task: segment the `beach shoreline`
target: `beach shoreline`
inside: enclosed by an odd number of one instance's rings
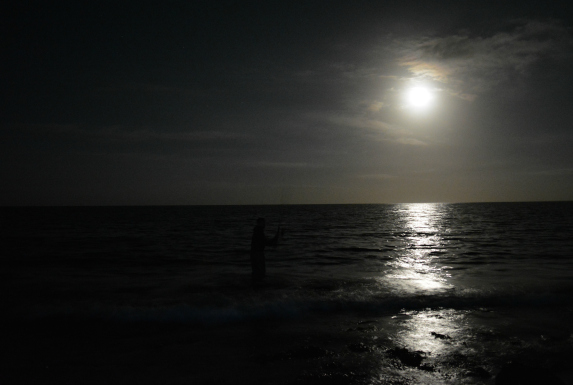
[[[288,320],[252,320],[212,326],[191,325],[182,323],[120,322],[55,317],[13,323],[4,329],[3,346],[8,347],[9,357],[3,361],[2,384],[41,384],[72,383],[79,384],[124,383],[152,384],[157,383],[248,384],[394,384],[435,383],[494,384],[496,376],[506,363],[515,362],[549,371],[565,384],[572,384],[573,373],[567,368],[573,354],[570,336],[557,332],[553,335],[542,336],[537,340],[502,335],[499,325],[488,325],[488,311],[456,311],[452,309],[430,309],[416,312],[403,311],[398,314],[375,317],[357,313],[307,316]],[[506,355],[503,346],[511,347]],[[451,327],[452,319],[458,326]],[[545,343],[545,347],[532,346]]]

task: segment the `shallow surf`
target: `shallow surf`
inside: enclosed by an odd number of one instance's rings
[[[4,362],[5,383],[56,382],[93,383],[106,382],[297,383],[397,383],[493,384],[497,375],[511,362],[555,373],[564,383],[572,383],[568,363],[573,357],[573,235],[573,203],[536,203],[294,206],[2,208],[5,246],[4,275],[8,295],[3,298],[4,320],[10,327],[2,332],[13,358]],[[249,247],[252,226],[259,215],[267,218],[269,237],[279,223],[286,229],[278,247],[267,251],[267,276],[263,285],[253,286],[250,280]]]

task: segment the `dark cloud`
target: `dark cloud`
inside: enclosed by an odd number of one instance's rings
[[[511,29],[507,31],[497,32],[489,36],[471,36],[467,33],[440,37],[425,37],[401,43],[403,54],[401,64],[409,69],[415,77],[434,80],[445,85],[451,92],[470,99],[493,88],[501,86],[510,86],[520,77],[528,77],[533,70],[545,71],[548,69],[535,67],[540,63],[554,65],[570,59],[573,52],[573,38],[570,30],[557,21],[519,20],[511,22]]]

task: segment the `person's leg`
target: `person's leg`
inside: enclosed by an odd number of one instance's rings
[[[263,279],[265,274],[264,258],[264,254],[261,252],[253,252],[251,255],[252,271],[252,275],[253,281],[259,281]]]

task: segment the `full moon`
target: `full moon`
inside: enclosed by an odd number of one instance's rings
[[[414,107],[419,108],[424,108],[428,106],[431,102],[433,98],[432,94],[427,88],[421,87],[414,87],[409,90],[406,96],[409,104]]]

